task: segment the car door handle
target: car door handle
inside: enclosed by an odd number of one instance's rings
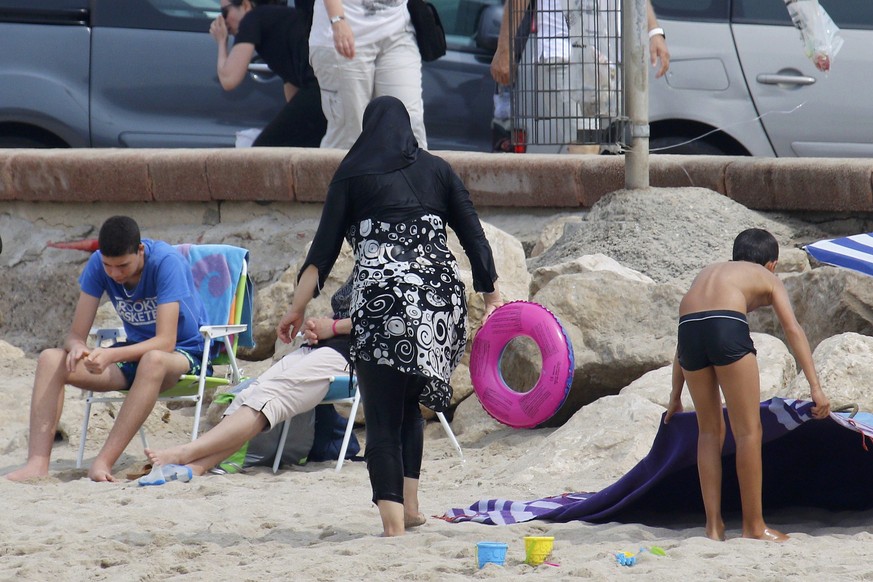
[[[250,63],[248,66],[248,70],[249,72],[265,74],[271,74],[272,72],[270,68],[264,63]]]
[[[813,77],[804,75],[784,74],[759,74],[756,78],[758,83],[772,85],[780,85],[784,84],[793,85],[813,85],[817,80]]]

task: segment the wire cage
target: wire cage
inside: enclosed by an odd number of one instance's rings
[[[527,146],[569,146],[578,145],[599,146],[609,149],[621,148],[627,142],[628,120],[625,114],[623,79],[621,72],[621,0],[532,0],[528,6],[520,9],[519,2],[508,1],[510,31],[517,31],[510,39],[510,53],[516,56],[517,66],[511,69],[510,109],[514,144],[524,140]]]

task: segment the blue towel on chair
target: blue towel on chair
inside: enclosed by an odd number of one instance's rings
[[[195,284],[206,309],[209,325],[224,325],[229,323],[230,310],[234,297],[233,290],[237,289],[244,266],[248,260],[248,251],[235,246],[216,244],[184,244],[175,246],[190,263]],[[238,342],[240,346],[250,347],[254,346],[252,327],[252,301],[253,289],[251,280],[247,277],[241,322],[248,325],[247,331],[239,335]]]

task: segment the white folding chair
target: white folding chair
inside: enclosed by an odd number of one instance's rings
[[[344,461],[354,425],[356,415],[360,402],[360,393],[357,387],[357,382],[348,376],[330,377],[330,385],[327,393],[320,404],[331,404],[346,403],[351,404],[351,408],[347,423],[345,432],[335,470],[340,471]],[[464,461],[463,452],[448,422],[443,413],[437,413],[438,418],[454,448],[458,453],[462,461]],[[275,474],[278,470],[284,446],[289,429],[290,423],[285,420],[272,469]]]

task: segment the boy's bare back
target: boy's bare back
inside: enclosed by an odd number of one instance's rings
[[[746,261],[733,261],[712,264],[706,267],[699,273],[681,302],[679,312],[680,316],[703,311],[720,310],[730,310],[742,313],[748,313],[760,307],[772,304],[774,288],[778,283],[778,278],[766,267]]]

